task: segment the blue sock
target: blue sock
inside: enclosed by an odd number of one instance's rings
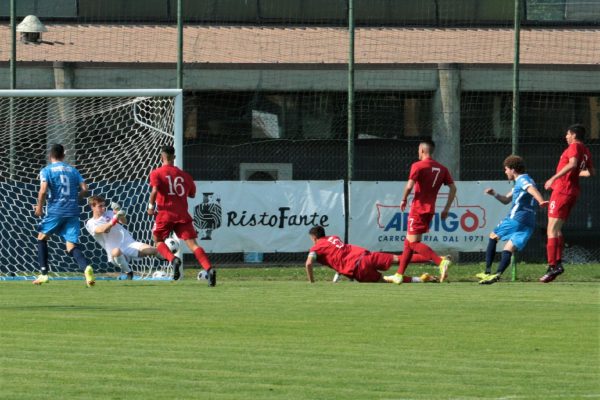
[[[78,265],[80,270],[83,272],[85,269],[89,264],[87,260],[84,256],[82,252],[78,247],[75,247],[71,250],[70,255],[74,258]]]
[[[490,238],[488,242],[488,245],[486,251],[486,264],[485,273],[490,275],[492,266],[496,254],[496,250],[497,240]]]
[[[42,275],[47,275],[48,273],[48,244],[46,240],[38,240],[37,246],[38,250],[38,257],[39,267]]]
[[[498,274],[502,274],[510,264],[511,260],[512,254],[510,251],[504,250],[501,255],[501,259],[496,272]]]

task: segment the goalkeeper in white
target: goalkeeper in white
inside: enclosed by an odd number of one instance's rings
[[[92,210],[93,215],[85,224],[86,229],[105,250],[109,261],[120,268],[123,273],[126,273],[128,279],[133,279],[133,271],[128,264],[132,259],[149,256],[155,256],[158,254],[156,248],[149,245],[136,241],[132,236],[128,230],[121,225],[127,222],[126,215],[117,203],[111,203],[112,210],[106,210],[105,199],[101,196],[92,196],[88,198],[88,203]]]

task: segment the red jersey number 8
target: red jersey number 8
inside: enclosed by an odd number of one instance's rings
[[[184,180],[182,176],[176,176],[174,180],[170,175],[166,175],[169,185],[169,195],[176,195],[180,197],[184,197],[185,195],[185,188],[183,184]]]

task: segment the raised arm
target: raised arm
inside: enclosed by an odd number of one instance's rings
[[[512,198],[512,190],[505,195],[501,195],[491,188],[488,188],[484,190],[485,193],[492,196],[498,200],[500,202],[504,204],[508,204],[511,202]]]

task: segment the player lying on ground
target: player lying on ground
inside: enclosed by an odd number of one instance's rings
[[[126,213],[115,203],[110,204],[113,210],[107,210],[105,199],[101,196],[92,196],[88,198],[88,203],[92,210],[92,217],[86,222],[85,226],[90,235],[100,244],[107,253],[108,261],[120,268],[121,271],[127,275],[127,279],[133,279],[133,271],[128,264],[134,259],[149,256],[154,256],[158,255],[156,248],[144,243],[139,242],[134,239],[128,230],[121,226],[127,223]]]
[[[64,147],[60,144],[53,144],[48,151],[49,164],[40,171],[40,187],[34,213],[38,217],[43,215],[44,204],[47,200],[46,214],[38,226],[38,257],[41,274],[32,282],[36,285],[41,285],[48,282],[48,246],[47,242],[52,234],[57,234],[65,240],[67,253],[73,257],[84,274],[87,287],[92,287],[95,283],[93,269],[78,246],[80,230],[79,210],[79,201],[86,195],[88,190],[87,185],[77,169],[64,162],[65,154]]]
[[[508,179],[515,182],[514,188],[505,195],[500,195],[491,188],[487,188],[484,192],[491,195],[503,204],[508,204],[512,202],[511,208],[507,216],[501,221],[490,235],[486,253],[486,271],[477,275],[480,284],[492,284],[498,281],[503,273],[510,264],[511,258],[516,251],[522,251],[525,247],[535,228],[537,206],[546,207],[549,203],[543,199],[533,180],[525,171],[525,165],[523,159],[516,155],[512,155],[503,160],[504,171]],[[495,274],[491,274],[491,267],[495,257],[498,240],[507,241],[502,252],[500,261]]]
[[[408,219],[409,223],[404,248],[397,272],[393,275],[383,277],[387,282],[399,284],[404,282],[403,276],[408,265],[413,259],[416,254],[439,265],[441,283],[446,280],[451,261],[448,257],[441,257],[432,249],[422,242],[422,236],[429,231],[429,227],[435,213],[437,195],[442,185],[449,186],[449,192],[445,207],[440,214],[441,219],[445,220],[448,216],[449,211],[456,194],[456,187],[449,171],[445,166],[433,159],[435,145],[432,140],[426,139],[420,142],[418,149],[418,156],[419,160],[411,165],[408,181],[404,189],[400,208],[403,213],[406,208],[408,197],[414,188],[414,196],[411,204]]]
[[[193,226],[192,217],[189,215],[187,197],[194,198],[196,193],[196,184],[190,175],[174,165],[175,153],[173,146],[162,146],[160,155],[162,166],[150,172],[150,180],[151,192],[147,211],[148,215],[157,215],[152,231],[158,252],[174,266],[174,280],[183,279],[183,262],[171,252],[164,241],[174,231],[179,239],[183,240],[191,251],[202,268],[207,271],[208,281],[209,286],[216,286],[216,270],[212,267],[204,249],[196,243],[197,233]]]
[[[354,245],[346,244],[337,236],[326,236],[324,228],[320,225],[309,229],[309,235],[313,243],[308,255],[305,266],[309,282],[314,283],[313,264],[316,261],[333,269],[338,273],[358,282],[386,283],[380,271],[387,271],[392,265],[399,262],[399,257],[392,254],[380,252],[371,252],[364,248]],[[403,276],[404,283],[419,282],[438,282],[438,278],[428,274],[424,274],[419,277]],[[422,260],[418,256],[416,260]]]

